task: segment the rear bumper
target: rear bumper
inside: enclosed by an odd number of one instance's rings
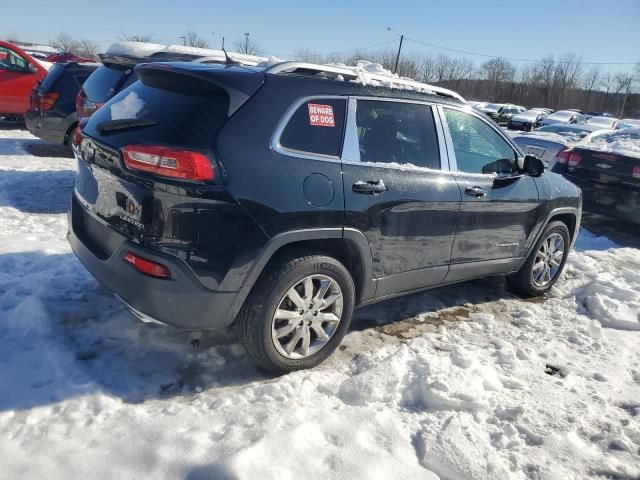
[[[34,135],[50,143],[64,144],[66,134],[69,128],[73,124],[73,120],[67,117],[55,116],[43,116],[41,112],[30,109],[25,113],[25,123],[29,131]]]
[[[74,195],[68,215],[69,225],[68,240],[75,254],[87,269],[96,279],[120,298],[132,311],[141,320],[164,324],[183,329],[197,329],[218,330],[222,336],[227,336],[229,327],[234,319],[232,312],[238,292],[218,292],[205,288],[198,280],[188,266],[178,258],[139,246],[106,225],[103,225],[105,241],[114,247],[112,254],[106,254],[91,238],[84,226],[85,216],[90,215],[81,207]],[[122,260],[128,251],[164,265],[171,271],[171,279],[161,279],[142,274],[129,264]],[[94,217],[88,221],[100,222]]]
[[[583,193],[583,210],[589,211],[625,220],[634,223],[640,223],[640,191],[608,184],[599,183],[573,176],[568,173],[564,173],[564,177],[579,187]]]

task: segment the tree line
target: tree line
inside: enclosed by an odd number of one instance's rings
[[[558,56],[549,55],[536,62],[515,63],[505,58],[492,58],[478,64],[466,57],[454,57],[444,54],[404,52],[399,59],[397,73],[402,76],[452,89],[468,99],[501,103],[510,103],[531,107],[547,107],[556,110],[566,108],[576,108],[586,111],[605,111],[619,117],[640,117],[640,62],[630,71],[609,71],[597,65],[590,66],[583,64],[579,56],[569,53]],[[295,60],[317,63],[341,63],[352,65],[363,59],[382,64],[386,69],[393,70],[398,52],[394,49],[371,51],[357,51],[347,54],[320,54],[308,49],[298,49],[294,54]],[[61,33],[49,42],[59,50],[97,59],[99,50],[97,43],[84,39],[77,39],[65,33]],[[231,42],[226,48],[231,51],[263,56],[265,51],[253,37],[246,36]],[[211,42],[190,31],[181,37],[185,45],[203,48],[212,48]],[[156,42],[153,35],[120,33],[119,40]]]
[[[460,58],[442,54],[422,54],[413,52],[401,55],[396,72],[401,76],[452,89],[467,99],[500,103],[510,103],[531,107],[546,107],[554,109],[575,108],[585,111],[605,111],[622,118],[631,116],[640,117],[640,62],[630,71],[611,72],[596,65],[590,67],[582,63],[580,57],[570,53],[558,56],[550,55],[535,62],[518,64],[502,58],[492,58],[479,64],[465,57]],[[360,58],[379,63],[389,70],[394,70],[397,50],[383,50],[371,52],[356,52],[348,54],[318,54],[306,49],[296,51],[297,60],[318,63],[342,63],[353,66]]]

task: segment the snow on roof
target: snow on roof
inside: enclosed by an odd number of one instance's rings
[[[158,53],[169,53],[187,55],[193,56],[203,63],[207,61],[225,61],[225,51],[219,50],[179,45],[164,45],[160,44],[143,42],[121,41],[111,45],[105,54],[113,56],[127,56],[141,58],[145,58]],[[269,60],[268,58],[232,52],[230,52],[228,57],[240,62],[255,65]]]
[[[584,143],[580,145],[583,148],[591,150],[616,154],[631,157],[640,158],[640,128],[631,128],[622,130],[599,132],[593,134],[586,139]]]
[[[435,94],[447,96],[464,102],[464,98],[457,93],[444,88],[423,83],[406,77],[402,77],[384,68],[381,64],[360,60],[353,66],[348,66],[342,63],[324,64],[325,65],[304,62],[288,61],[274,64],[268,68],[267,72],[276,74],[281,73],[295,73],[299,70],[317,72],[317,75],[340,80],[347,80],[364,85],[377,86]]]

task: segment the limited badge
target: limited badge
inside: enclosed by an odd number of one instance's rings
[[[333,110],[332,106],[330,105],[317,104],[309,103],[308,106],[310,124],[314,126],[335,127],[335,122]]]

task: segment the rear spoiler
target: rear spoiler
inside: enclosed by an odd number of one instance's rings
[[[164,72],[199,79],[220,87],[227,92],[229,99],[228,117],[232,115],[250,98],[258,91],[265,81],[264,73],[246,67],[190,63],[143,63],[134,68],[140,80],[144,83],[145,74],[153,72]]]

